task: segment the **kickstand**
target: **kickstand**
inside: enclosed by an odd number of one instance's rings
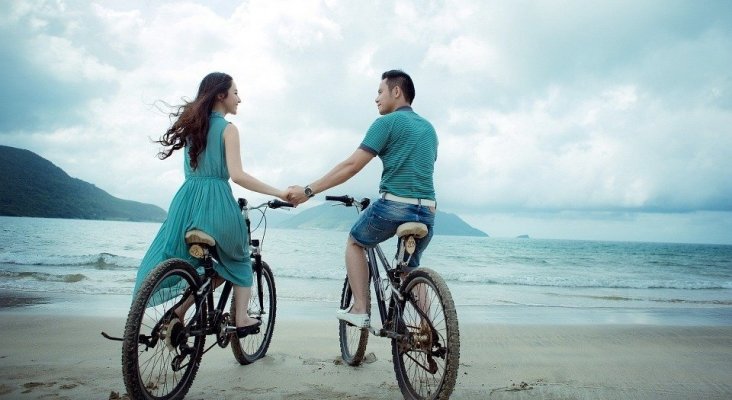
[[[102,331],[101,334],[103,337],[109,340],[118,341],[123,341],[124,339],[116,337],[111,336],[106,333],[107,332]]]

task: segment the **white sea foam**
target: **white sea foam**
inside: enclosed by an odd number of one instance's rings
[[[436,236],[426,252],[422,264],[439,272],[448,283],[457,304],[468,307],[505,306],[574,308],[631,307],[650,309],[661,307],[718,308],[732,319],[732,246],[499,239]],[[0,289],[15,291],[129,295],[134,285],[138,265],[159,225],[101,221],[52,220],[0,217],[3,228],[0,232]],[[271,230],[266,235],[263,255],[275,274],[279,298],[296,301],[338,302],[345,275],[343,250],[346,232]],[[394,255],[395,241],[389,241],[383,247],[388,257]],[[254,238],[261,237],[261,232],[255,232]]]

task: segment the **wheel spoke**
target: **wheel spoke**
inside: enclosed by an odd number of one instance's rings
[[[394,367],[400,387],[405,397],[423,399],[448,397],[453,390],[457,374],[459,351],[459,334],[457,324],[457,318],[449,291],[441,278],[434,272],[422,267],[408,275],[404,284],[405,299],[402,317],[407,330],[404,342],[393,341]]]
[[[170,316],[186,301],[188,295],[193,292],[187,289],[200,286],[198,276],[194,268],[181,260],[168,260],[155,268],[146,279],[136,295],[128,317],[123,344],[123,373],[128,392],[132,398],[144,398],[182,396],[187,392],[197,371],[205,339],[203,336],[189,336],[183,332],[186,326],[193,325],[195,319],[205,318],[205,314],[198,311],[195,302],[183,317],[184,321],[171,320]]]
[[[368,330],[353,326],[343,321],[339,321],[339,338],[341,350],[341,355],[344,362],[352,366],[359,365],[362,361],[364,356],[368,338]],[[353,302],[353,297],[347,278],[344,283],[341,299],[341,309],[349,309]]]

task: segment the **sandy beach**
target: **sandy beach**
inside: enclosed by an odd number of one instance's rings
[[[514,324],[494,325],[466,322],[461,324],[461,357],[458,381],[452,399],[728,399],[732,397],[732,326],[686,327],[640,325],[542,325]],[[356,368],[340,364],[336,320],[327,315],[322,318],[298,318],[286,314],[277,320],[274,339],[266,357],[249,366],[239,366],[228,349],[214,348],[204,356],[201,367],[187,398],[192,399],[393,399],[401,397],[392,368],[389,341],[371,337],[369,344],[369,362]],[[124,319],[66,315],[38,312],[38,307],[19,306],[0,310],[0,399],[97,399],[126,398],[120,364],[120,343],[106,340],[99,334],[102,330],[117,335],[123,330]]]

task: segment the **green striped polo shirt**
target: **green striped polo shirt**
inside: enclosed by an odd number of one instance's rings
[[[380,193],[386,192],[401,197],[436,200],[433,181],[434,165],[437,158],[438,139],[433,126],[425,119],[414,112],[411,107],[402,107],[397,110],[376,119],[367,132],[361,144],[360,148],[373,154],[381,159],[383,164],[383,170],[379,189]]]

